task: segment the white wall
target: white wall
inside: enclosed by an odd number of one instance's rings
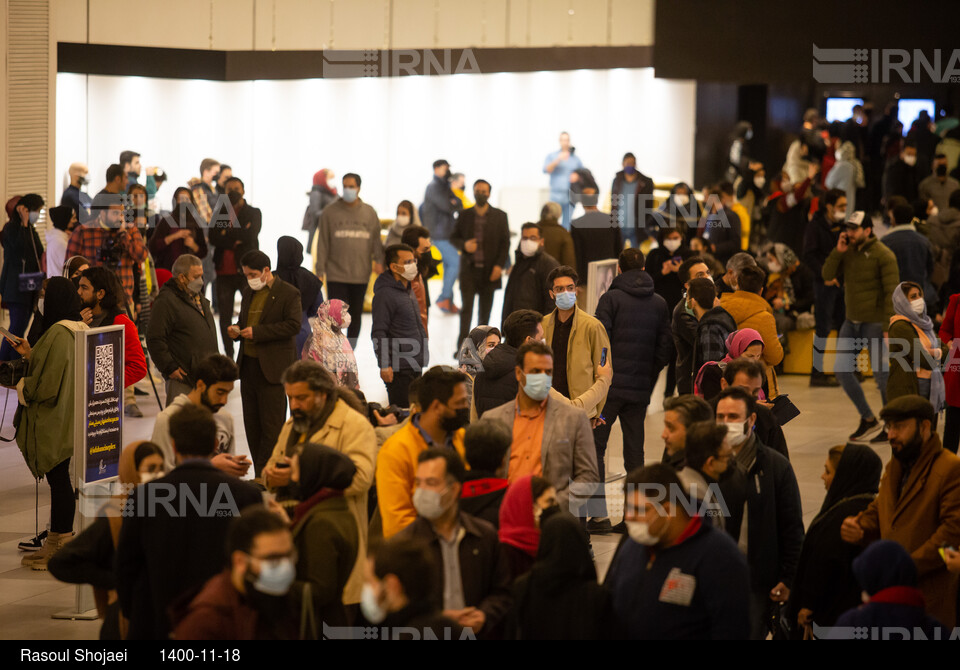
[[[652,69],[279,81],[216,82],[59,74],[57,78],[57,184],[71,162],[86,161],[91,169],[91,194],[103,187],[105,170],[125,148],[141,152],[143,165],[159,165],[172,176],[161,193],[167,204],[175,187],[197,175],[200,160],[208,156],[231,165],[246,184],[249,201],[263,210],[265,224],[260,246],[275,259],[275,239],[284,234],[298,234],[313,173],[326,166],[340,175],[356,171],[363,179],[361,197],[389,219],[402,198],[420,204],[435,158],[445,158],[471,182],[482,176],[493,184],[492,204],[506,203],[513,229],[538,216],[547,180],[541,169],[546,153],[556,148],[558,131],[568,130],[583,162],[593,171],[603,189],[607,189],[625,151],[636,153],[639,168],[656,179],[692,179],[695,124],[695,83],[655,79]]]

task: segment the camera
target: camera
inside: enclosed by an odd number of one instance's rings
[[[107,267],[119,267],[122,255],[122,248],[113,234],[105,238],[101,246],[97,251],[96,258],[97,264]]]

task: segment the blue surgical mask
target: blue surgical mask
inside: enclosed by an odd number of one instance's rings
[[[28,216],[29,224],[36,224],[39,219],[39,211],[30,211]]]
[[[296,570],[291,558],[282,558],[275,560],[262,560],[260,572],[253,581],[253,585],[256,590],[267,595],[280,596],[287,593],[296,576]]]
[[[576,305],[576,292],[562,292],[555,295],[555,302],[559,310],[568,310],[572,308]]]
[[[552,375],[545,373],[530,373],[525,375],[526,379],[523,388],[524,393],[531,399],[537,401],[542,401],[547,398],[549,391],[552,386]]]
[[[357,199],[358,195],[358,189],[355,188],[343,187],[342,199],[348,203],[352,203]]]
[[[632,174],[636,173],[636,167],[631,165],[629,165],[624,167],[624,170],[625,174]]]

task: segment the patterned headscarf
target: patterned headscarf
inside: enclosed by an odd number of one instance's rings
[[[317,316],[310,319],[312,334],[305,344],[301,358],[318,362],[337,379],[339,385],[359,390],[358,369],[353,350],[347,338],[343,333],[350,323],[349,305],[341,300],[325,300],[318,309]]]

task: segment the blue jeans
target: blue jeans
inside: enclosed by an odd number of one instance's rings
[[[883,404],[886,404],[886,388],[888,373],[888,357],[887,344],[883,337],[883,327],[881,323],[864,322],[856,323],[845,319],[840,329],[838,336],[835,370],[835,375],[844,390],[857,409],[861,417],[865,419],[874,416],[861,387],[855,376],[857,354],[864,348],[869,349],[871,367],[875,381],[880,391]]]
[[[460,265],[460,256],[458,251],[454,245],[448,240],[441,240],[433,239],[433,245],[441,252],[443,268],[442,290],[440,295],[437,300],[440,301],[453,299],[453,286],[458,277]]]
[[[814,310],[815,322],[815,334],[812,372],[823,372],[823,355],[830,332],[835,327],[839,328],[843,321],[844,299],[842,288],[824,285],[823,282],[814,282],[815,306]]]

